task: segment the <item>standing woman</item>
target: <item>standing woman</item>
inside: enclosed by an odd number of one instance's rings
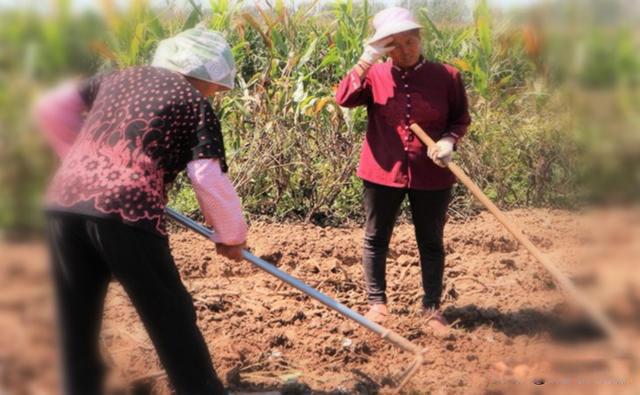
[[[443,240],[443,232],[455,177],[446,167],[456,144],[465,133],[470,123],[466,94],[460,73],[452,66],[429,61],[421,53],[420,26],[408,10],[397,6],[379,12],[372,20],[376,33],[365,45],[363,54],[356,65],[341,81],[336,94],[336,102],[343,107],[367,106],[368,124],[357,175],[363,179],[366,222],[363,256],[363,265],[370,309],[366,316],[373,321],[382,322],[388,316],[385,270],[388,248],[393,229],[402,201],[408,195],[420,257],[424,293],[422,307],[431,327],[437,331],[445,331],[448,324],[440,311],[445,256]],[[437,148],[429,151],[408,128],[413,123],[418,123],[437,143]],[[385,55],[389,55],[390,61],[377,63]]]
[[[182,282],[171,255],[165,228],[164,212],[168,188],[179,172],[186,168],[206,220],[217,231],[214,240],[218,253],[230,259],[240,260],[248,229],[242,214],[240,201],[225,173],[227,169],[220,125],[206,96],[233,88],[235,65],[229,46],[220,33],[194,27],[160,43],[152,66],[134,67],[63,86],[47,94],[36,107],[36,115],[43,131],[63,160],[50,185],[47,201],[48,222],[62,351],[64,394],[103,394],[104,367],[99,354],[98,342],[104,300],[110,279],[114,278],[123,286],[146,328],[177,394],[223,394],[225,389],[215,372],[207,346],[196,322],[196,315],[191,297]]]

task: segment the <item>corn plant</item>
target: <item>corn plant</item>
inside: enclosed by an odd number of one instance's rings
[[[209,0],[209,8],[202,8],[199,1],[189,0],[180,6],[159,7],[149,0],[133,0],[124,8],[117,8],[115,0],[100,0],[100,13],[72,13],[69,0],[54,0],[51,14],[14,10],[0,11],[0,157],[2,161],[0,199],[0,226],[33,223],[37,192],[52,165],[28,118],[29,101],[48,84],[62,77],[147,64],[159,41],[200,23],[223,33],[230,43],[238,66],[237,89],[214,99],[213,104],[222,121],[231,175],[249,213],[277,218],[297,218],[333,224],[361,216],[360,182],[354,175],[366,122],[366,109],[342,110],[333,99],[335,87],[359,57],[364,39],[370,35],[370,17],[385,4],[366,1],[339,0],[329,3],[316,0],[300,4],[276,0],[252,4],[223,0]],[[414,0],[409,3],[424,27],[424,53],[432,60],[448,63],[460,69],[467,86],[473,121],[467,137],[461,143],[457,159],[488,194],[504,207],[536,205],[570,205],[575,202],[577,181],[600,173],[594,187],[634,191],[619,179],[633,179],[637,142],[627,131],[637,128],[640,65],[637,32],[621,0],[607,2],[622,25],[578,22],[597,21],[595,1],[578,8],[573,2],[545,2],[535,12],[546,17],[546,26],[522,16],[522,25],[508,23],[491,11],[486,0],[478,0],[469,14],[440,0]],[[174,203],[194,214],[198,207],[185,176],[181,176],[171,194]],[[466,216],[476,210],[472,198],[459,190],[452,211]],[[618,146],[625,146],[624,155],[614,155]],[[587,157],[591,167],[578,164]]]

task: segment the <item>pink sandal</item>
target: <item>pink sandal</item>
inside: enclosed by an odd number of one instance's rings
[[[380,324],[386,320],[388,316],[388,310],[385,304],[375,304],[371,305],[369,311],[365,314],[365,318],[369,319],[369,320],[374,322]]]
[[[449,329],[449,323],[445,317],[442,314],[439,309],[431,308],[423,308],[423,314],[427,320],[427,325],[437,334],[444,334],[448,333]]]

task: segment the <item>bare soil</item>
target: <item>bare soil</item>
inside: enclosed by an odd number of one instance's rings
[[[465,222],[447,224],[445,239],[447,254],[444,313],[454,327],[446,337],[432,334],[420,312],[420,270],[413,228],[409,223],[396,226],[386,269],[391,316],[385,325],[428,350],[426,363],[403,390],[407,393],[462,394],[562,393],[629,394],[640,393],[637,367],[630,359],[615,355],[604,337],[562,293],[543,268],[487,212]],[[208,343],[217,371],[228,386],[237,391],[279,391],[285,393],[375,393],[388,391],[413,357],[246,262],[232,263],[216,256],[213,245],[196,234],[182,230],[172,233],[170,240],[176,262],[196,305],[200,327]],[[556,210],[516,210],[507,214],[581,289],[604,308],[629,341],[629,350],[640,353],[640,209],[620,209],[577,214]],[[56,394],[58,386],[53,306],[44,246],[38,242],[2,243],[0,251],[0,394]],[[323,228],[311,225],[254,223],[250,232],[251,251],[362,314],[367,309],[360,265],[363,231],[359,228]],[[103,352],[110,367],[110,384],[121,392],[169,394],[168,385],[143,326],[120,286],[113,282],[107,298],[102,339]]]

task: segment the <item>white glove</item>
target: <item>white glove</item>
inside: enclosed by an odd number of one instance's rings
[[[393,41],[393,37],[388,37],[364,46],[364,51],[359,60],[371,65],[373,64],[383,56],[389,52],[394,49],[394,46],[387,46]]]
[[[455,141],[452,137],[444,137],[437,142],[435,146],[429,147],[427,153],[429,158],[433,160],[435,164],[441,167],[446,167],[451,160]]]

